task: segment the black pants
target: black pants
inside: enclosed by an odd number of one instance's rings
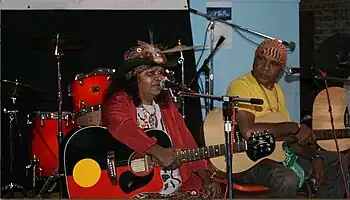
[[[294,172],[280,164],[276,163],[259,163],[239,177],[235,177],[235,181],[244,184],[253,184],[262,185],[268,187],[270,190],[269,197],[287,198],[292,198],[297,196],[298,186],[299,179]],[[336,198],[343,198],[345,193],[345,188],[338,160],[337,152],[319,151],[320,155],[322,155],[324,159],[324,163],[325,175],[324,181],[316,193],[316,197],[320,198],[325,198],[329,197]],[[310,166],[310,161],[300,158],[299,157],[298,162],[301,165],[305,172],[306,175]],[[348,176],[348,163],[346,157],[342,155],[343,168],[346,176]]]

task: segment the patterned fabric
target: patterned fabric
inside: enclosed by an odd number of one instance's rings
[[[255,54],[260,54],[273,57],[274,58],[278,60],[283,66],[283,68],[286,64],[287,60],[287,50],[285,46],[280,42],[277,40],[267,39],[269,40],[264,40],[257,48]]]
[[[200,200],[203,199],[208,199],[206,196],[201,193],[198,193],[193,191],[189,191],[187,192],[176,192],[170,195],[151,194],[145,194],[132,199],[161,199],[178,200],[182,200],[187,199],[185,200],[192,199]]]
[[[147,42],[138,41],[138,46],[132,47],[125,52],[124,55],[124,61],[137,58],[143,58],[148,59],[160,64],[164,64],[168,61],[167,60],[164,54],[160,53],[161,51],[160,46],[162,45],[156,45],[145,43]],[[135,75],[141,70],[145,70],[147,66],[139,66],[129,71],[125,76],[128,79]]]
[[[140,128],[145,129],[156,129],[166,131],[166,130],[162,121],[162,118],[160,110],[159,105],[154,102],[153,103],[152,105],[141,105],[137,109],[137,123]],[[156,195],[162,195],[160,196],[166,197],[173,194],[174,192],[178,191],[182,184],[182,181],[179,169],[174,169],[176,170],[161,170],[161,176],[163,180],[164,186],[162,192],[161,190],[159,194]],[[143,195],[138,195],[138,198],[144,198],[142,197],[146,195],[141,194]]]
[[[284,150],[286,155],[286,159],[283,161],[283,165],[288,168],[294,171],[297,176],[299,179],[299,189],[304,184],[305,178],[305,172],[304,170],[297,162],[298,157],[294,152],[287,144],[285,141],[283,144],[283,150]]]

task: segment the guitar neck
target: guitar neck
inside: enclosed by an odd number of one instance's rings
[[[317,140],[324,140],[333,139],[333,131],[331,130],[314,130],[314,131],[316,135]],[[337,138],[341,139],[342,138],[349,138],[350,136],[350,130],[348,129],[337,129],[335,130]]]
[[[226,145],[224,144],[218,144],[220,145],[215,145],[204,147],[192,149],[184,150],[179,151],[178,154],[180,154],[182,163],[183,162],[190,162],[198,160],[226,155]],[[244,142],[235,142],[233,146],[233,151],[236,152],[242,152],[246,150],[246,143]]]

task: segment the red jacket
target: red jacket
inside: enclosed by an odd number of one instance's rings
[[[103,125],[107,127],[107,128],[114,138],[122,142],[138,153],[143,154],[158,141],[154,138],[149,138],[137,124],[137,113],[135,105],[134,105],[131,97],[124,92],[118,92],[111,97],[104,105],[102,116]],[[173,146],[179,149],[185,149],[198,148],[191,134],[187,128],[183,119],[173,103],[169,103],[169,107],[163,108],[161,106],[161,112],[166,131],[172,139]],[[203,169],[207,169],[207,164],[205,160],[198,161],[187,163],[183,163],[179,168],[183,184],[181,189],[185,190],[198,189],[202,187],[201,180],[193,172]]]

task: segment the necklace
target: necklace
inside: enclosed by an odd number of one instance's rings
[[[144,106],[144,105],[141,104],[140,106],[142,111],[143,111],[145,117],[147,114],[148,118],[148,127],[151,128],[156,128],[158,126],[157,122],[158,124],[156,113],[156,107],[154,103],[152,105],[153,111],[152,113],[147,110]],[[141,119],[146,123],[147,123],[147,117],[143,118],[145,119]]]
[[[268,103],[268,111],[273,112],[278,112],[280,108],[279,107],[279,101],[276,87],[273,88],[275,97],[276,97],[277,104],[275,106],[271,106],[271,104],[270,99],[269,99],[267,94],[263,86],[262,85],[258,83],[260,87],[263,91]]]

